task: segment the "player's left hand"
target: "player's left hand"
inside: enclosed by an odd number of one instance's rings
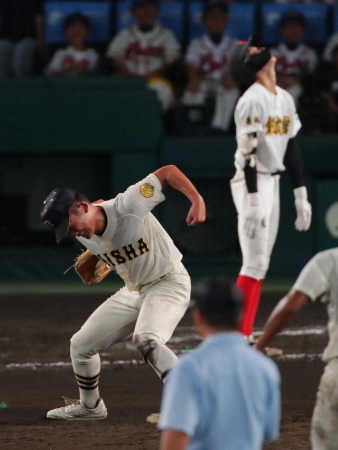
[[[190,209],[186,219],[186,224],[187,222],[188,226],[193,226],[202,223],[206,220],[206,209],[204,201],[202,197],[200,195],[200,197],[197,201],[193,203]]]
[[[310,204],[307,199],[307,190],[305,186],[302,186],[294,189],[295,201],[295,205],[297,213],[297,217],[295,222],[295,226],[296,230],[301,231],[307,231],[310,227],[312,215],[312,208]]]

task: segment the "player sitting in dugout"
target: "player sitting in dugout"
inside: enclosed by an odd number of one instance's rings
[[[97,71],[99,60],[99,55],[95,49],[87,47],[86,42],[90,35],[90,22],[88,18],[82,14],[78,13],[74,13],[66,17],[63,26],[63,32],[69,44],[66,49],[60,49],[56,51],[50,62],[45,70],[45,75],[71,76],[86,75],[95,73]]]
[[[189,106],[203,105],[208,98],[215,98],[215,107],[211,125],[211,129],[223,132],[227,131],[231,122],[234,109],[239,96],[239,92],[236,83],[229,72],[228,63],[235,45],[236,41],[224,33],[228,22],[228,6],[222,2],[208,4],[203,11],[203,22],[206,32],[202,37],[193,40],[189,45],[185,59],[187,66],[187,74],[188,80],[182,100],[183,104]]]
[[[277,78],[277,84],[291,94],[298,108],[298,102],[303,92],[303,88],[302,84],[304,77],[313,73],[318,62],[317,56],[314,50],[304,43],[304,38],[306,34],[307,28],[305,17],[299,11],[291,10],[285,13],[281,18],[279,31],[283,41],[276,47],[271,49],[271,53],[277,58],[276,68]]]
[[[155,90],[162,105],[163,111],[167,111],[170,107],[174,99],[173,87],[167,77],[169,68],[179,55],[179,45],[172,31],[159,25],[157,22],[159,14],[159,4],[158,0],[133,0],[132,13],[136,20],[136,24],[122,31],[114,37],[109,45],[106,56],[112,59],[117,74],[126,76],[131,75],[137,75],[144,76],[147,80],[148,87]]]

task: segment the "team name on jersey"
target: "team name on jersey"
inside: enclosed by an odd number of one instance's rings
[[[266,136],[273,135],[283,135],[288,134],[290,123],[290,117],[288,116],[283,116],[283,118],[276,116],[275,117],[269,116],[267,122],[265,126],[266,130],[265,134]]]
[[[163,55],[164,53],[164,46],[162,45],[149,45],[143,49],[140,43],[136,41],[129,44],[125,51],[125,57],[129,60],[139,56],[154,56]]]
[[[134,248],[133,244],[129,244],[122,247],[121,249],[113,250],[108,253],[97,255],[100,259],[111,266],[121,265],[129,261],[133,260],[146,253],[149,252],[149,247],[144,241],[142,237],[137,241],[138,243]]]
[[[208,75],[216,71],[219,71],[223,69],[227,62],[227,59],[224,55],[219,61],[215,60],[212,54],[206,54],[201,57],[201,68],[204,75]]]

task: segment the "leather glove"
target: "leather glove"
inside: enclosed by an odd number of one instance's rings
[[[305,186],[299,187],[294,189],[295,205],[297,213],[297,217],[295,223],[295,228],[299,231],[305,231],[309,229],[311,223],[312,213],[312,209],[311,205],[307,199],[307,190]]]
[[[254,193],[248,193],[248,205],[245,212],[244,219],[244,233],[250,238],[254,238],[257,228],[261,226],[265,227],[265,213],[263,208],[260,194],[258,192]]]

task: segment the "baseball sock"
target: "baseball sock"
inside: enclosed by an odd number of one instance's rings
[[[241,289],[243,293],[243,311],[241,321],[239,326],[239,330],[246,336],[250,336],[252,332],[254,322],[260,299],[261,292],[263,280],[257,280],[247,276],[239,275],[236,282],[237,287]]]
[[[90,358],[91,359],[84,364],[80,364],[76,361],[72,360],[73,367],[75,374],[76,379],[79,389],[81,402],[88,408],[95,408],[100,397],[98,388],[100,372],[100,358],[98,353]]]

